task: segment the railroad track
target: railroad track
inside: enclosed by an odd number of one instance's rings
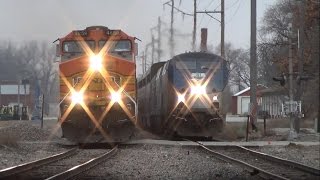
[[[230,162],[237,164],[244,167],[250,171],[251,176],[257,175],[265,179],[280,179],[284,180],[291,179],[320,179],[320,170],[315,168],[311,167],[295,162],[287,160],[274,156],[259,152],[240,146],[230,146],[221,148],[209,148],[198,142],[194,141],[196,143],[201,147],[223,161]]]
[[[61,179],[69,179],[75,177],[81,173],[86,171],[92,168],[100,163],[104,160],[110,157],[116,153],[118,147],[116,146],[108,152],[104,152],[104,150],[80,150],[76,148],[70,150],[63,153],[57,154],[46,158],[12,167],[0,170],[0,179],[48,179],[52,180]]]

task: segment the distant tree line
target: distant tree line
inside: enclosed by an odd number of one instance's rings
[[[47,115],[49,112],[49,103],[58,103],[58,63],[56,63],[56,59],[54,45],[48,42],[32,41],[18,43],[14,43],[11,41],[0,41],[0,65],[4,68],[10,68],[6,70],[10,72],[10,76],[16,76],[14,77],[9,77],[9,80],[20,80],[27,79],[33,88],[31,91],[32,96],[35,92],[34,90],[36,82],[40,82],[40,88],[45,97],[44,105],[44,111]],[[0,74],[1,77],[1,71]]]

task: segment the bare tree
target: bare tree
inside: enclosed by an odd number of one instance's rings
[[[43,42],[33,41],[25,42],[19,45],[17,44],[13,45],[11,41],[7,42],[1,42],[3,51],[0,51],[0,60],[5,61],[6,67],[10,68],[14,73],[17,77],[16,80],[28,79],[31,84],[35,84],[36,81],[40,80],[41,84],[41,91],[45,97],[45,105],[44,110],[48,115],[49,109],[49,102],[56,102],[58,98],[58,85],[57,81],[58,77],[56,60],[54,47],[47,42]],[[9,66],[10,63],[14,66]]]
[[[288,74],[288,41],[290,37],[293,43],[293,71],[298,73],[298,62],[302,60],[303,70],[303,74],[313,75],[313,79],[306,82],[295,81],[294,99],[303,101],[303,110],[311,112],[317,112],[319,105],[318,96],[319,98],[319,38],[319,10],[320,4],[316,1],[301,1],[305,7],[305,11],[300,11],[300,1],[281,0],[267,10],[263,18],[263,24],[260,30],[259,55],[263,68],[263,72],[260,73],[265,77],[271,79],[270,76],[285,73],[283,74]],[[299,50],[298,31],[302,23],[304,23],[304,31],[302,33],[305,37],[303,42],[304,50],[303,54],[299,57]],[[292,23],[292,32],[293,36],[289,37],[289,23]],[[302,94],[298,93],[298,88],[301,88]],[[270,80],[267,83],[272,84]],[[301,20],[301,16],[305,18]],[[300,14],[304,12],[303,16]]]
[[[229,62],[230,66],[229,84],[231,89],[237,89],[233,91],[239,91],[245,88],[250,86],[250,79],[249,58],[249,51],[244,49],[240,48],[237,49],[233,47],[231,43],[226,43],[225,46],[225,57],[228,62]],[[215,50],[216,54],[220,52],[220,46],[218,46]]]

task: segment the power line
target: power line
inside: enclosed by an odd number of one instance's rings
[[[232,16],[228,21],[226,24],[228,24],[230,21],[231,23],[231,21],[237,13],[243,1],[241,1],[239,2],[238,0],[239,3],[236,10],[235,11]]]

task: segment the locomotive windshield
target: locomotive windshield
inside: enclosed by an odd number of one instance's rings
[[[127,40],[112,41],[108,41],[102,40],[100,41],[99,42],[99,48],[100,50],[107,44],[108,47],[106,49],[109,54],[118,57],[123,58],[128,60],[132,60],[132,52],[131,41]]]
[[[93,51],[95,47],[95,42],[93,41],[67,41],[63,42],[63,52],[68,53],[83,53],[84,51],[84,49],[86,45]],[[84,44],[85,43],[87,44]]]
[[[218,91],[222,91],[224,88],[227,82],[228,76],[228,70],[226,61],[213,59],[203,58],[184,58],[183,60],[179,59],[181,60],[176,61],[175,66],[175,75],[174,79],[175,83],[178,87],[182,87],[186,85],[185,77],[187,77],[193,79],[197,79],[199,80],[205,78],[210,77],[211,74],[213,74],[212,78],[208,84],[207,86],[215,89]],[[182,74],[187,74],[187,76],[185,75]]]
[[[178,61],[176,64],[176,69],[180,69],[180,70],[184,69],[193,70],[199,69],[206,70],[216,67],[216,65],[219,63],[216,61],[209,61],[205,60],[205,61],[198,59],[197,61],[191,60]]]

